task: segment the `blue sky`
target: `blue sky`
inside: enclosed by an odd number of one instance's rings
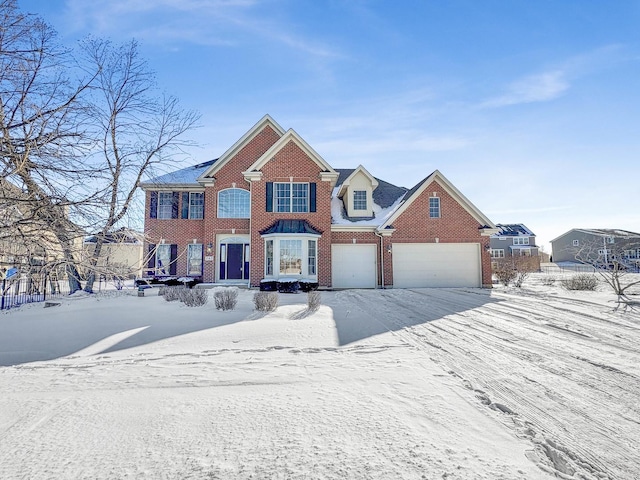
[[[39,14],[58,31],[61,41],[69,46],[90,33],[119,42],[136,38],[161,87],[179,98],[183,106],[200,111],[202,127],[190,134],[201,146],[190,150],[185,166],[218,157],[267,112],[285,129],[294,128],[332,167],[347,168],[362,164],[376,177],[409,188],[437,168],[495,223],[524,223],[538,235],[539,244],[551,251],[547,242],[572,228],[620,228],[640,232],[640,2],[620,0],[609,2],[586,0],[547,1],[419,0],[50,0],[18,0],[22,10]]]

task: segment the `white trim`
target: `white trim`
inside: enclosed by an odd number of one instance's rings
[[[382,230],[387,226],[392,224],[426,189],[430,187],[433,182],[438,181],[439,185],[450,195],[469,213],[482,225],[487,225],[492,232],[491,234],[498,230],[494,223],[490,220],[474,205],[436,169],[432,174],[428,176],[419,188],[415,191],[411,197],[406,199],[399,207],[383,224],[378,227],[378,230]],[[489,235],[489,232],[483,232],[484,235]]]
[[[205,183],[212,180],[210,178],[235,156],[238,151],[254,138],[267,126],[271,126],[277,134],[281,136],[285,133],[284,129],[269,115],[267,114],[263,117],[237,141],[209,168],[198,178],[198,182]]]
[[[319,243],[320,235],[310,234],[279,233],[277,234],[269,234],[261,236],[264,240],[263,245],[264,256],[263,273],[264,278],[276,280],[280,278],[306,278],[314,280],[318,279],[319,253]],[[281,251],[280,242],[283,240],[293,240],[301,242],[301,274],[280,273],[280,255]],[[309,239],[315,241],[315,274],[309,274],[308,269],[308,243]],[[269,275],[266,271],[267,267],[267,260],[266,249],[267,241],[273,241],[273,273]]]
[[[339,175],[304,139],[302,139],[293,129],[289,129],[284,135],[259,158],[243,173],[245,177],[254,175],[254,172],[258,171],[267,163],[285,146],[291,141],[295,143],[307,156],[319,166],[324,176],[323,180],[327,179],[332,182],[333,187]]]
[[[370,180],[372,187],[372,191],[378,187],[379,183],[364,167],[360,164],[342,183],[338,192],[337,196],[341,198],[344,194],[347,188],[350,184],[351,179],[361,172]]]

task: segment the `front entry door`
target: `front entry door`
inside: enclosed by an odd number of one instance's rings
[[[244,279],[244,266],[245,262],[244,255],[244,245],[241,243],[225,243],[220,246],[220,280],[240,280]]]

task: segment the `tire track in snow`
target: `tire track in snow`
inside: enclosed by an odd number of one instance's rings
[[[479,400],[505,413],[524,417],[525,421],[520,420],[520,430],[537,444],[537,449],[562,475],[569,475],[574,470],[590,475],[618,478],[638,473],[634,443],[637,439],[637,411],[632,400],[640,395],[637,378],[595,362],[585,362],[585,358],[561,347],[575,345],[585,355],[595,348],[605,347],[625,351],[640,358],[638,348],[633,348],[633,338],[619,346],[614,340],[619,336],[615,322],[577,311],[554,299],[542,307],[528,299],[525,305],[510,298],[477,307],[478,303],[469,292],[443,289],[434,291],[422,290],[405,294],[406,301],[388,306],[367,300],[365,291],[354,297],[360,308],[386,323],[389,329],[408,343],[421,348],[467,382],[468,389],[480,384]],[[576,326],[585,322],[598,335],[597,326],[602,326],[606,334],[599,339],[591,331],[586,335],[576,335],[572,329],[557,329],[552,324],[559,311],[567,323]],[[629,411],[614,423],[606,413],[608,405],[615,406],[621,395],[627,401],[621,407]],[[427,312],[430,318],[440,316],[442,320],[421,324],[414,320]],[[396,321],[398,309],[405,314],[406,323]],[[638,331],[632,326],[624,325],[617,328],[629,332]],[[607,405],[600,409],[589,405],[601,403],[604,397]],[[513,381],[514,372],[524,381]],[[492,402],[485,391],[501,403]],[[544,338],[553,340],[550,345],[545,345]]]

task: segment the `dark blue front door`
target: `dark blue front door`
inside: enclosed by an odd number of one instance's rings
[[[226,279],[243,279],[244,267],[243,257],[244,245],[242,244],[227,244]]]

